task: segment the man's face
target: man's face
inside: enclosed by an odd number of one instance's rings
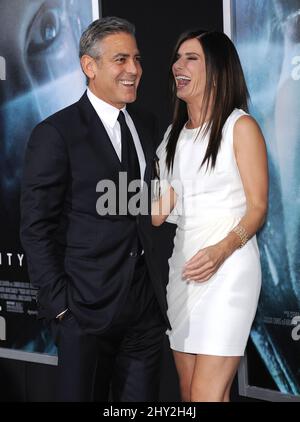
[[[90,79],[89,87],[96,96],[117,108],[121,109],[125,104],[134,102],[136,98],[138,85],[142,74],[142,70],[140,62],[140,54],[136,44],[136,39],[131,35],[123,32],[121,33],[113,34],[106,37],[99,43],[99,53],[100,57],[96,60],[95,75],[94,79]]]

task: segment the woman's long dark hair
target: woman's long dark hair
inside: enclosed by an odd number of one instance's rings
[[[206,69],[206,83],[203,102],[202,117],[202,125],[204,122],[210,105],[212,106],[211,113],[208,117],[207,125],[204,133],[210,132],[208,145],[205,156],[201,164],[201,166],[205,163],[213,169],[215,166],[217,157],[221,142],[223,126],[229,116],[235,108],[240,108],[247,112],[249,95],[240,61],[236,50],[232,42],[224,33],[213,31],[196,30],[187,32],[181,35],[174,50],[170,72],[170,84],[173,100],[173,118],[172,127],[168,139],[166,161],[167,167],[170,172],[173,168],[174,160],[177,142],[181,131],[188,119],[187,104],[183,101],[176,97],[176,85],[172,71],[172,67],[177,59],[177,54],[181,44],[187,40],[197,38],[203,49],[205,57]]]

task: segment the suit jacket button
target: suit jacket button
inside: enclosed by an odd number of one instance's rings
[[[137,252],[135,252],[131,251],[129,255],[131,256],[129,257],[134,257],[132,258],[137,257]]]

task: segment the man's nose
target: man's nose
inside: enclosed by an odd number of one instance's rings
[[[136,60],[132,59],[131,59],[127,61],[126,69],[127,73],[134,74],[132,75],[137,75],[139,66],[140,66],[138,62]]]

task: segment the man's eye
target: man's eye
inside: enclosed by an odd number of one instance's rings
[[[43,50],[47,49],[57,38],[61,30],[61,23],[59,9],[57,8],[48,8],[42,7],[34,18],[29,31],[28,36],[27,48],[28,54],[34,54],[38,53]]]

